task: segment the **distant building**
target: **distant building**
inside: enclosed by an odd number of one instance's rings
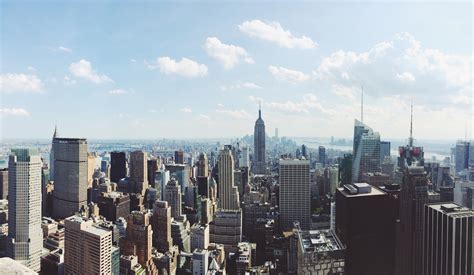
[[[173,245],[171,234],[171,220],[172,222],[171,213],[171,208],[166,201],[159,201],[157,200],[154,205],[153,212],[152,220],[153,238],[153,246],[156,247],[159,252],[164,253],[170,250]]]
[[[37,150],[33,149],[12,149],[8,164],[9,174],[9,183],[8,222],[8,233],[7,256],[21,263],[37,272],[40,272],[40,259],[43,245],[41,209],[41,170],[42,162]]]
[[[388,141],[380,141],[380,161],[382,164],[387,157],[390,158],[391,154],[391,143]]]
[[[203,177],[207,178],[209,175],[209,167],[207,155],[205,153],[201,153],[198,158],[197,169],[197,177]]]
[[[309,230],[311,221],[310,216],[311,203],[310,200],[310,160],[300,160],[280,159],[279,164],[279,187],[280,185],[279,194],[280,226],[284,229],[291,229],[295,221],[300,223],[301,228],[304,230]]]
[[[147,160],[147,179],[150,186],[155,187],[155,180],[156,172],[158,169],[158,163],[157,159],[151,159]]]
[[[171,208],[172,217],[175,219],[180,219],[182,214],[182,196],[181,187],[179,186],[177,181],[173,178],[167,183],[165,190],[165,199],[168,203]]]
[[[239,197],[238,188],[234,184],[234,161],[231,150],[225,148],[220,150],[218,164],[218,208],[224,210],[237,210],[240,208],[239,201]]]
[[[127,169],[126,154],[123,152],[119,152],[115,151],[110,153],[110,178],[111,182],[113,182],[118,183],[121,179],[126,177],[127,175]]]
[[[259,107],[259,116],[255,123],[254,132],[254,140],[253,163],[253,170],[254,174],[266,174],[266,156],[265,137],[266,139],[265,130],[265,124],[261,116],[261,110]]]
[[[426,217],[424,221],[423,240],[423,261],[417,263],[422,266],[422,275],[441,274],[474,274],[474,243],[473,239],[474,233],[472,224],[474,223],[474,211],[470,209],[451,203],[440,203],[436,204],[428,204],[424,206],[424,216]]]
[[[391,177],[389,175],[378,172],[373,172],[375,173],[367,172],[369,173],[364,173],[362,176],[362,182],[365,182],[373,186],[379,187],[384,186],[387,184],[390,184],[392,181]]]
[[[174,154],[174,160],[176,164],[184,164],[184,152],[180,150],[179,151],[175,151]]]
[[[324,146],[319,146],[318,149],[318,158],[319,164],[320,162],[323,166],[327,163],[326,158],[326,150]]]
[[[87,199],[88,177],[87,179],[88,167],[87,140],[74,138],[55,138],[53,143],[54,153],[54,171],[53,214],[54,218],[65,218],[70,216],[79,211],[87,205]]]
[[[130,182],[133,187],[133,192],[142,194],[143,196],[148,186],[147,165],[147,153],[142,151],[134,151],[130,153]]]
[[[65,274],[111,274],[112,270],[112,261],[111,257],[112,243],[112,232],[94,225],[93,219],[87,219],[76,215],[65,219],[65,247],[64,268]]]
[[[470,142],[466,141],[459,141],[456,143],[455,152],[455,169],[456,173],[458,173],[465,169],[467,169],[469,164],[469,154]]]
[[[356,119],[354,127],[353,152],[352,169],[352,183],[361,181],[362,175],[368,172],[380,172],[380,137],[379,133],[375,132],[369,127],[363,123]]]
[[[2,168],[4,169],[0,169],[0,200],[7,199],[8,193],[8,168]]]

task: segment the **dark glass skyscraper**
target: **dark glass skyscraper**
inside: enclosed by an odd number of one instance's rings
[[[126,160],[126,156],[124,152],[111,152],[110,157],[110,166],[111,164],[110,171],[110,178],[111,182],[118,183],[120,179],[125,178],[127,175]]]
[[[263,120],[261,117],[261,110],[259,106],[259,116],[255,123],[254,132],[254,147],[253,164],[253,168],[254,174],[265,174],[266,169],[265,154],[265,125]]]

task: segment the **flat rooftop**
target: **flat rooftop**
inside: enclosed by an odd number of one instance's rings
[[[337,190],[339,190],[344,196],[349,197],[359,197],[370,196],[374,196],[387,195],[387,193],[373,186],[371,186],[371,190],[369,193],[365,193],[349,194],[348,191],[347,193],[343,187],[338,187]]]
[[[332,230],[310,230],[308,231],[298,231],[298,237],[300,244],[304,249],[305,252],[324,252],[344,250],[344,247],[336,235]]]

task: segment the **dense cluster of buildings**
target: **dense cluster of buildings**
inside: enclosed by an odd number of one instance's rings
[[[278,136],[278,129],[273,137],[267,137],[260,109],[253,136],[202,150],[193,147],[120,150],[89,152],[88,140],[80,138],[62,138],[54,131],[49,163],[34,149],[12,149],[7,169],[0,170],[0,254],[0,266],[12,260],[22,266],[9,265],[9,269],[47,274],[312,274],[385,275],[474,274],[473,261],[474,145],[467,141],[460,141],[452,151],[452,157],[442,161],[425,160],[423,147],[415,145],[411,130],[407,145],[399,147],[397,156],[392,156],[390,142],[382,141],[380,135],[361,121],[355,120],[352,152],[340,152],[320,146],[316,148],[300,147]]]

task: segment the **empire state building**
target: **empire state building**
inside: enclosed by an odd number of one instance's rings
[[[259,105],[259,116],[255,123],[254,132],[254,143],[253,166],[253,170],[254,174],[266,174],[265,149],[265,125],[263,120],[261,117],[261,109]]]

